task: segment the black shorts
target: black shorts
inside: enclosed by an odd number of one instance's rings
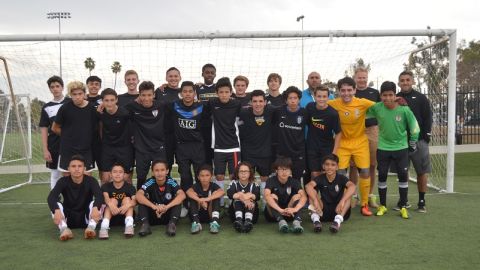
[[[58,162],[59,156],[58,149],[56,150],[49,149],[50,154],[52,159],[52,162],[46,162],[46,167],[50,169],[55,170],[58,168]]]
[[[310,149],[307,153],[307,160],[308,164],[307,165],[309,170],[312,172],[312,171],[317,172],[323,171],[322,165],[322,161],[325,156],[332,153],[333,148],[321,148],[323,149],[319,149],[313,150],[315,149]]]
[[[335,210],[336,210],[336,208],[337,204],[325,204],[324,202],[323,207],[323,216],[319,217],[322,222],[332,222],[337,214]],[[343,218],[344,220],[345,221],[349,219],[351,212],[351,207],[347,212]]]
[[[84,210],[86,211],[70,211],[67,209],[63,210],[66,221],[68,227],[72,229],[79,228],[86,228],[88,224],[89,214],[89,209]]]
[[[68,169],[71,158],[74,155],[82,155],[85,160],[85,170],[88,172],[92,171],[95,167],[91,150],[89,151],[83,152],[73,151],[69,149],[64,149],[66,150],[61,150],[59,155],[58,162],[58,170],[66,172],[68,172]]]
[[[102,146],[101,141],[97,141],[97,139],[94,139],[94,141],[92,145],[92,151],[93,161],[96,163],[97,167],[100,171],[104,171],[102,168],[101,162],[102,152]]]
[[[132,145],[124,146],[110,146],[105,144],[101,146],[103,151],[102,150],[100,161],[96,163],[101,165],[100,171],[110,172],[114,163],[121,163],[124,167],[126,173],[130,173],[133,169],[134,155],[134,150]]]
[[[236,167],[240,161],[239,159],[240,157],[240,152],[232,152],[228,153],[218,152],[214,152],[214,174],[217,175],[225,175],[226,171],[226,167],[228,166],[228,170],[229,174],[233,175]]]
[[[261,176],[268,176],[270,175],[272,170],[271,171],[272,162],[270,157],[264,158],[257,158],[245,156],[242,156],[242,161],[245,161],[250,163],[253,167],[255,172],[256,172]]]

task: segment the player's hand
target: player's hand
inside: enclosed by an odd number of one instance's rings
[[[51,153],[47,150],[45,150],[43,154],[44,156],[45,161],[49,163],[53,162],[52,161]]]
[[[200,207],[201,207],[205,210],[209,209],[208,208],[208,202],[207,202],[202,198],[200,203]]]
[[[402,97],[396,97],[395,101],[400,105],[403,106],[408,106],[408,104],[406,100]]]
[[[253,210],[255,205],[252,201],[248,200],[244,201],[244,203],[245,207],[249,210]]]
[[[63,216],[60,210],[61,209],[56,209],[54,213],[54,217],[53,218],[54,224],[59,225],[62,220],[63,220]]]
[[[286,208],[285,210],[286,216],[291,216],[293,217],[295,212],[293,208]]]
[[[94,207],[92,208],[91,219],[95,220],[95,222],[99,222],[102,217],[102,216],[98,208],[96,207]]]
[[[162,91],[166,90],[164,89],[169,85],[165,83],[161,85],[160,84],[159,89]]]
[[[164,213],[169,209],[165,206],[167,205],[161,204],[156,207],[158,207],[158,211],[163,214]]]
[[[129,208],[129,206],[127,205],[122,205],[119,209],[119,213],[123,215],[125,215]]]
[[[97,111],[98,113],[103,114],[103,111],[105,107],[103,104],[104,103],[100,104],[97,106]]]

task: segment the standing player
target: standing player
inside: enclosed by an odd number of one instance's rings
[[[50,169],[51,173],[50,184],[52,190],[58,180],[62,176],[61,172],[57,169],[60,143],[60,137],[53,132],[51,128],[55,119],[56,114],[61,106],[70,99],[64,97],[63,93],[64,81],[58,76],[52,76],[46,81],[53,98],[53,100],[45,104],[42,108],[39,124],[42,140],[43,155],[46,162],[46,166]]]
[[[191,232],[193,234],[200,232],[202,229],[201,223],[209,222],[210,226],[210,233],[215,234],[219,232],[220,225],[219,224],[220,212],[219,214],[220,206],[220,199],[224,196],[225,192],[216,184],[212,182],[213,171],[210,165],[206,164],[198,169],[198,181],[190,188],[186,192],[190,202],[190,217],[192,221]]]
[[[280,92],[280,87],[282,83],[282,78],[279,74],[275,73],[270,73],[267,78],[267,82],[268,88],[266,97],[267,103],[275,107],[280,107],[284,105],[285,104],[285,100],[282,96]]]
[[[293,232],[302,234],[303,230],[301,223],[300,211],[305,204],[307,200],[306,194],[301,187],[300,181],[291,178],[291,173],[292,163],[290,158],[278,158],[274,163],[273,167],[276,172],[275,175],[268,179],[265,189],[265,197],[267,204],[264,212],[266,220],[270,222],[278,222],[280,232],[286,233],[290,230],[286,220],[293,220]]]
[[[368,197],[370,189],[370,174],[369,176],[370,163],[368,139],[365,133],[365,123],[366,113],[367,109],[376,103],[366,99],[360,99],[355,97],[355,89],[356,85],[354,80],[348,76],[339,80],[337,86],[340,93],[340,97],[334,100],[328,101],[328,104],[334,108],[338,113],[340,118],[341,132],[341,139],[337,154],[339,158],[339,173],[346,175],[351,159],[355,162],[360,174],[359,188],[361,197],[361,213],[365,216],[373,215],[368,206]]]
[[[87,239],[93,239],[96,235],[95,228],[102,215],[100,211],[103,203],[103,198],[101,190],[96,179],[85,174],[85,161],[81,155],[73,155],[68,166],[69,176],[65,176],[59,179],[54,188],[50,191],[47,201],[52,214],[55,225],[57,225],[60,231],[60,240],[65,241],[73,238],[73,234],[70,228],[86,228],[83,236]],[[59,195],[63,198],[61,201]]]
[[[380,206],[378,207],[376,215],[381,216],[387,212],[386,204],[387,190],[387,180],[388,172],[391,162],[395,166],[399,181],[399,192],[400,198],[399,203],[400,211],[402,218],[408,218],[408,213],[406,208],[406,204],[408,200],[408,172],[409,162],[408,158],[409,154],[408,147],[410,144],[412,151],[415,151],[420,129],[413,113],[407,106],[399,106],[396,102],[396,85],[392,82],[387,81],[381,84],[381,102],[369,108],[368,115],[376,118],[380,127],[378,148],[377,152],[378,156],[378,171],[379,177],[378,186],[378,190],[380,197]]]
[[[122,107],[138,98],[139,94],[137,88],[139,83],[139,79],[138,74],[135,70],[127,70],[125,73],[124,78],[124,82],[127,87],[127,92],[123,94],[118,95],[118,106]]]
[[[82,82],[76,81],[72,81],[67,86],[72,102],[66,103],[59,109],[51,130],[60,136],[60,151],[58,165],[58,169],[67,175],[69,163],[73,155],[81,154],[85,159],[85,163],[86,171],[89,175],[95,166],[92,151],[92,141],[97,124],[96,117],[96,111],[93,106],[89,106],[89,102],[85,98],[85,86]]]
[[[418,212],[422,213],[426,213],[425,193],[427,192],[428,173],[431,173],[431,167],[429,149],[428,145],[431,139],[432,121],[432,112],[428,98],[423,94],[412,89],[414,82],[413,73],[409,71],[400,72],[398,86],[399,84],[401,90],[396,96],[402,97],[407,101],[408,105],[414,114],[420,128],[420,133],[417,145],[418,150],[414,155],[410,155],[409,157],[413,164],[417,175],[417,184],[419,196],[418,207]],[[407,209],[409,206],[407,202]],[[400,208],[394,208],[395,210]]]
[[[326,222],[333,222],[330,227],[330,231],[336,234],[339,230],[342,222],[346,221],[350,216],[350,208],[351,198],[355,191],[355,184],[349,180],[346,176],[337,173],[339,158],[333,154],[329,154],[324,157],[322,163],[324,174],[319,175],[306,185],[305,189],[313,206],[313,211],[311,215],[312,222],[314,223],[314,232],[321,232],[322,228],[321,221]],[[320,193],[320,198],[318,197],[318,193]]]
[[[249,83],[249,81],[247,77],[240,75],[234,78],[234,85],[235,93],[231,96],[234,98],[240,101],[242,108],[247,108],[251,106],[250,101],[251,101],[250,94],[251,93],[246,93]]]
[[[300,106],[305,109],[307,105],[312,102],[315,102],[314,94],[314,90],[321,85],[322,81],[321,76],[318,72],[314,71],[308,75],[308,77],[306,81],[308,86],[309,87],[302,91],[302,97],[300,101]],[[334,99],[334,95],[329,93],[329,99]]]
[[[198,100],[203,102],[208,101],[212,99],[217,97],[216,88],[214,81],[216,74],[216,69],[213,64],[207,63],[202,68],[202,76],[204,80],[203,84],[199,86],[196,90]],[[204,139],[205,161],[208,165],[213,165],[214,152],[211,146],[212,138],[212,120],[210,119],[209,121],[205,121],[202,127],[202,132]]]
[[[89,76],[86,81],[87,92],[86,99],[90,103],[88,104],[96,109],[102,103],[102,98],[99,93],[101,87],[102,81],[98,76]],[[109,173],[110,170],[104,171],[101,163],[102,144],[101,139],[99,135],[98,124],[95,127],[94,135],[92,141],[92,152],[94,161],[96,164],[99,171],[100,176]]]
[[[157,224],[167,225],[166,233],[170,236],[175,236],[176,232],[176,224],[179,219],[181,208],[181,204],[186,197],[184,192],[180,188],[176,181],[168,176],[168,165],[166,161],[158,160],[152,161],[152,170],[153,176],[139,188],[136,194],[136,198],[139,205],[138,210],[138,217],[141,222],[141,227],[139,231],[139,236],[145,236],[151,233],[150,225],[159,225]]]

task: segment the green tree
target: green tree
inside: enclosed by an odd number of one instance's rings
[[[89,76],[91,76],[91,73],[92,71],[95,67],[95,62],[91,57],[87,57],[85,61],[84,62],[85,68],[89,70]]]
[[[114,61],[111,67],[112,72],[116,75],[115,76],[114,89],[116,89],[117,76],[120,71],[121,71],[121,67],[122,67],[120,63],[118,61]]]
[[[463,40],[458,51],[457,74],[457,84],[460,86],[480,86],[480,41],[470,41],[467,47]]]
[[[31,101],[30,105],[31,113],[31,124],[32,130],[37,131],[39,130],[38,124],[40,120],[41,112],[42,107],[45,105],[45,102],[38,99],[39,98],[35,98]]]

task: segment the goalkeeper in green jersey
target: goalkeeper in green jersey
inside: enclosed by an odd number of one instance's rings
[[[368,109],[367,113],[367,117],[376,117],[379,127],[379,140],[377,154],[378,186],[378,190],[380,198],[380,205],[377,209],[376,216],[382,216],[387,212],[386,203],[387,185],[386,181],[391,162],[395,166],[399,181],[399,189],[401,214],[402,218],[408,218],[408,212],[405,206],[408,200],[408,181],[409,151],[412,152],[416,151],[416,144],[420,130],[419,126],[413,113],[408,106],[400,106],[396,101],[396,86],[394,82],[387,81],[382,83],[380,91],[381,101]]]

